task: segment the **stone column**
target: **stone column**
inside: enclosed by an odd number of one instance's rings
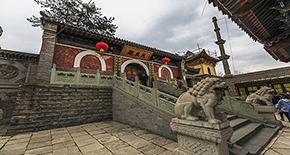
[[[233,133],[233,129],[230,125],[228,121],[218,124],[211,124],[207,122],[203,121],[192,121],[175,118],[173,118],[170,126],[173,131],[177,133],[178,143],[178,148],[174,150],[173,155],[197,155],[201,154],[220,155],[229,155],[227,140],[231,137]]]
[[[283,126],[283,125],[280,121],[276,119],[275,112],[277,112],[277,110],[274,106],[270,105],[260,105],[256,104],[258,105],[254,105],[254,110],[258,112],[259,114],[263,116],[263,117],[267,124],[268,123],[274,124],[279,126]]]
[[[43,25],[42,48],[41,46],[40,57],[38,66],[37,79],[37,83],[48,83],[50,82],[52,63],[53,63],[53,59],[55,44],[56,39],[57,25],[54,24],[48,21],[45,21]]]

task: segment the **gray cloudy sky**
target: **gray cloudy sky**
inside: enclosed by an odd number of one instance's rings
[[[214,28],[211,17],[215,16],[219,19],[218,22],[221,32],[222,38],[226,41],[225,45],[226,53],[231,56],[229,63],[233,74],[234,70],[245,73],[276,68],[290,66],[282,62],[276,61],[264,50],[262,45],[249,38],[247,34],[240,30],[236,24],[228,20],[226,16],[221,14],[212,4],[208,4],[207,0],[184,0],[180,1],[172,0],[107,0],[94,0],[96,6],[100,7],[103,14],[109,17],[115,17],[114,23],[118,25],[116,36],[117,37],[145,45],[166,51],[172,53],[191,51],[197,49],[197,44],[204,49],[217,52],[218,56],[220,55],[218,47],[214,42],[217,40],[215,35]],[[39,16],[40,7],[32,0],[0,0],[0,25],[4,31],[0,39],[0,44],[2,49],[13,50],[30,53],[40,53],[42,30],[31,26],[31,24],[25,19],[33,15]],[[223,72],[222,64],[220,61],[216,67],[217,73]],[[83,2],[89,2],[89,0],[83,0]],[[203,11],[204,5],[206,10]]]

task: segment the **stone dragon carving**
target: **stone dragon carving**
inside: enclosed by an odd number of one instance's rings
[[[225,116],[218,110],[217,105],[221,104],[221,102],[223,98],[224,93],[224,89],[227,89],[226,83],[222,81],[218,78],[207,78],[202,80],[195,85],[186,92],[182,94],[181,94],[176,103],[175,108],[174,106],[175,113],[179,119],[182,119],[194,121],[200,120],[198,115],[201,109],[204,111],[209,123],[221,123],[221,122],[226,120]]]
[[[250,103],[254,105],[259,105],[260,101],[262,101],[268,105],[273,105],[272,102],[273,95],[272,95],[274,91],[275,90],[269,87],[263,87],[247,97],[245,101],[245,102]]]

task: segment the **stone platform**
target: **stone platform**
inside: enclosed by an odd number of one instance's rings
[[[70,127],[53,129],[51,130],[45,130],[37,132],[18,134],[14,136],[4,136],[0,137],[0,155],[18,155],[22,154],[29,155],[39,154],[48,155],[93,155],[97,154],[108,155],[130,155],[128,154],[136,155],[140,154],[151,155],[171,155],[173,150],[178,147],[177,142],[135,127],[117,122],[111,121],[104,122],[100,122],[81,125]],[[264,150],[261,154],[266,155],[288,155],[290,151],[290,123],[283,121],[284,127],[280,130],[278,134]],[[278,119],[279,115],[275,115]]]

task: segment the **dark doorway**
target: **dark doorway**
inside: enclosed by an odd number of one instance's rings
[[[138,72],[143,71],[146,73],[146,72],[143,67],[137,64],[130,64],[128,65],[127,65],[125,69],[126,75],[128,80],[132,78],[133,77],[134,82],[135,80],[135,76],[137,76]]]

